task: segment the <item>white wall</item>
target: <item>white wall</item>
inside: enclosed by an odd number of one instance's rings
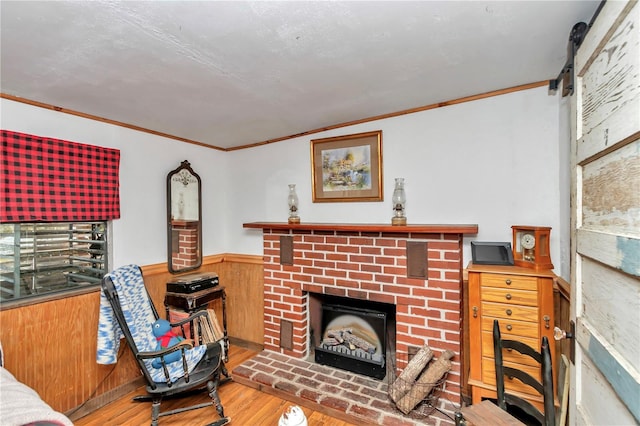
[[[121,218],[113,221],[113,268],[130,263],[143,265],[167,262],[167,233],[166,176],[172,170],[178,167],[183,160],[187,160],[202,179],[203,201],[203,252],[207,254],[226,252],[224,240],[217,238],[224,226],[221,220],[220,207],[215,196],[221,189],[218,183],[225,178],[225,158],[222,152],[153,135],[3,99],[0,99],[0,125],[3,129],[119,149],[121,153],[120,186]]]
[[[552,226],[551,251],[556,270],[560,267],[559,235],[560,221],[559,109],[557,97],[549,96],[543,87],[349,127],[246,150],[231,152],[229,173],[236,194],[228,200],[228,250],[232,252],[260,254],[262,250],[261,231],[241,228],[246,221],[287,221],[287,184],[296,182],[300,203],[299,213],[303,222],[389,223],[392,217],[390,198],[395,177],[404,177],[407,196],[407,215],[409,223],[478,223],[479,234],[465,240],[465,265],[470,259],[469,241],[512,241],[511,224]],[[363,203],[312,203],[310,140],[379,129],[383,130],[384,201]]]
[[[511,241],[511,224],[552,226],[551,252],[556,271],[560,271],[560,233],[562,220],[561,194],[569,188],[561,188],[560,139],[564,137],[559,121],[561,114],[557,96],[549,96],[545,87],[533,89],[325,132],[267,145],[226,153],[2,99],[1,126],[5,129],[117,148],[121,150],[121,197],[122,219],[114,221],[114,266],[132,262],[150,264],[166,261],[166,228],[165,177],[186,158],[203,181],[204,255],[225,252],[262,255],[262,231],[242,228],[244,222],[287,221],[287,184],[297,183],[301,220],[308,222],[361,223],[390,223],[392,214],[390,201],[395,177],[405,177],[408,223],[477,223],[480,233],[465,240],[465,264],[470,260],[469,241]],[[383,130],[383,169],[384,201],[361,203],[312,203],[310,139],[358,133],[371,130]]]

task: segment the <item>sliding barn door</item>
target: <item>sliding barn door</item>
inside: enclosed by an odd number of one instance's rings
[[[579,48],[575,61],[576,83],[573,97],[575,114],[573,150],[572,221],[572,314],[576,322],[575,367],[572,377],[572,423],[592,425],[631,425],[640,423],[640,129],[640,56],[639,52],[640,8],[636,2],[607,1]]]

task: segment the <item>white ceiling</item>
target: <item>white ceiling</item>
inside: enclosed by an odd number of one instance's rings
[[[1,1],[1,74],[0,89],[2,93],[120,122],[222,148],[242,146],[340,124],[514,86],[556,78],[567,58],[568,36],[574,24],[581,21],[589,23],[600,1],[331,1],[306,2],[138,1],[100,1]]]

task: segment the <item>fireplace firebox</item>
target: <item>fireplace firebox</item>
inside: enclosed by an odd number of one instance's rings
[[[382,311],[334,304],[322,304],[322,331],[319,344],[315,348],[315,362],[379,379],[384,379],[386,373],[387,325],[387,313]]]

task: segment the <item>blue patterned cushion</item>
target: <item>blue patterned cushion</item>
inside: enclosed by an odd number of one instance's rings
[[[117,269],[108,274],[115,286],[126,322],[139,351],[146,352],[156,350],[157,342],[152,332],[152,324],[156,319],[151,306],[152,301],[148,298],[140,270],[136,265],[128,265]],[[108,301],[105,307],[102,301],[105,296],[101,294],[100,318],[98,338],[98,363],[115,363],[122,332],[114,321],[113,313]],[[199,345],[185,352],[189,372],[191,372],[206,353],[206,345]],[[154,368],[151,364],[152,360],[143,360],[155,383],[166,381],[162,368]],[[172,383],[184,375],[182,361],[167,364]]]

